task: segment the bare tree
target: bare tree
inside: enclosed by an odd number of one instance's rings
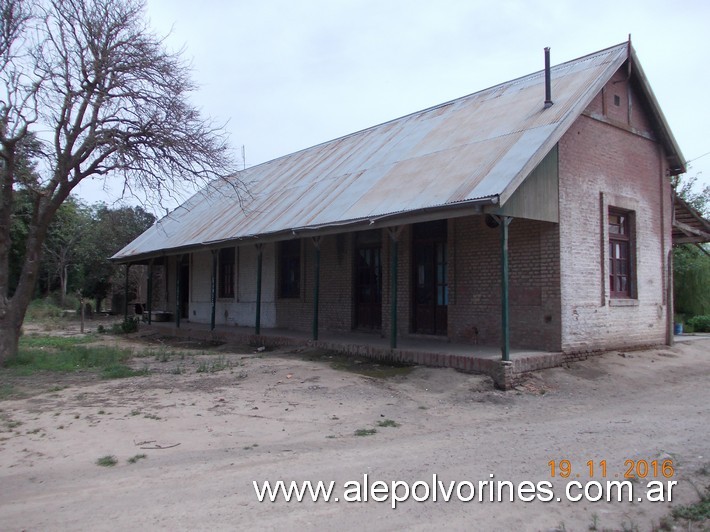
[[[0,0],[0,291],[0,362],[16,354],[20,329],[37,280],[42,247],[49,225],[58,209],[77,185],[87,178],[121,178],[126,192],[142,191],[150,200],[159,202],[180,183],[229,178],[239,197],[243,185],[233,177],[235,166],[221,129],[204,119],[188,100],[189,93],[195,89],[189,66],[145,25],[142,0]],[[14,192],[23,187],[32,193],[34,205],[21,275],[14,294],[10,297],[8,282],[11,216]],[[41,143],[35,154],[37,171],[32,173],[17,171],[23,142],[34,135]]]

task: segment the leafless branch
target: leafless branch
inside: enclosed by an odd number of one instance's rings
[[[144,0],[0,0],[0,158],[2,162],[0,185],[0,334],[4,334],[3,312],[8,309],[7,260],[9,245],[9,223],[14,186],[29,189],[36,199],[28,243],[28,255],[15,297],[18,301],[30,298],[37,275],[37,256],[56,211],[80,182],[93,177],[122,180],[124,193],[138,196],[157,206],[183,186],[209,186],[228,194],[241,204],[248,193],[222,128],[203,116],[190,104],[189,95],[196,88],[188,65],[179,53],[168,52],[164,42],[144,23]],[[17,171],[18,145],[32,135],[40,147],[33,152],[37,163],[35,172],[20,178]],[[14,317],[25,315],[19,304]]]

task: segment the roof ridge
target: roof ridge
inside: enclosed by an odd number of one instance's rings
[[[438,104],[422,109],[352,132],[285,154],[237,172],[235,175],[247,172],[253,168],[257,168],[294,155],[300,153],[352,137],[383,126],[407,119],[414,116],[431,112],[481,94],[487,91],[492,91],[498,88],[515,84],[520,82],[526,79],[530,79],[544,74],[544,67],[543,69],[517,77]],[[553,72],[574,63],[580,63],[606,53],[617,48],[629,46],[627,41],[597,51],[550,67]]]

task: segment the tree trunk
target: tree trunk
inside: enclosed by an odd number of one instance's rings
[[[64,309],[67,291],[68,277],[68,267],[69,266],[65,265],[60,268],[60,308]]]
[[[17,355],[21,326],[17,324],[13,318],[12,312],[2,312],[7,309],[0,309],[0,366],[7,360]]]
[[[68,194],[58,198],[53,202],[40,199],[35,210],[36,214],[30,227],[27,240],[22,271],[15,291],[12,297],[8,297],[7,286],[0,285],[4,292],[0,294],[0,365],[10,358],[15,357],[17,353],[22,324],[28,307],[34,293],[39,272],[42,247],[46,237],[48,227],[57,208]],[[6,242],[0,241],[0,258],[7,257],[10,242],[8,238]],[[0,282],[4,280],[7,276],[0,271]],[[0,264],[0,270],[5,266]],[[2,248],[8,246],[7,250]]]

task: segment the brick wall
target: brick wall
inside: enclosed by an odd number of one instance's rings
[[[558,229],[556,224],[515,218],[509,227],[509,305],[511,347],[552,350],[558,350],[560,346],[560,299],[559,288]],[[449,336],[456,341],[495,345],[501,342],[501,272],[500,229],[490,229],[484,222],[483,215],[452,220],[453,232],[448,239],[451,251],[450,276]]]
[[[350,234],[323,236],[320,241],[321,258],[320,267],[319,300],[319,328],[337,331],[349,331],[352,326],[352,304],[351,300],[352,288],[352,239]],[[310,331],[312,326],[315,272],[314,264],[315,258],[315,248],[311,239],[301,239],[301,277],[300,296],[296,298],[279,298],[277,281],[277,296],[276,314],[277,326],[295,330]],[[278,256],[277,258],[276,276],[278,277]]]
[[[500,232],[485,226],[483,215],[449,220],[448,231],[450,300],[448,310],[448,336],[452,341],[496,345],[500,342],[501,305],[500,301]],[[511,342],[513,347],[559,350],[560,343],[559,265],[558,254],[559,233],[556,224],[518,219],[511,224],[509,245]],[[354,235],[325,236],[321,241],[321,271],[319,301],[319,328],[323,330],[350,331],[353,325],[353,249]],[[309,332],[312,325],[314,269],[314,252],[311,240],[302,240],[301,293],[299,298],[277,299],[277,326]],[[411,299],[412,295],[412,226],[403,226],[398,235],[398,292],[397,329],[399,338],[412,333]],[[390,266],[392,243],[388,230],[382,229],[382,335],[388,338],[391,328],[391,281]]]
[[[580,352],[631,346],[658,344],[666,341],[668,304],[667,297],[668,276],[667,257],[670,250],[670,186],[661,146],[655,141],[638,96],[619,72],[615,79],[618,83],[611,82],[562,138],[559,144],[560,190],[561,305],[562,347],[565,352]],[[608,274],[608,240],[607,215],[609,206],[633,211],[636,237],[635,255],[637,286],[637,297],[631,300],[619,301],[610,298]]]

